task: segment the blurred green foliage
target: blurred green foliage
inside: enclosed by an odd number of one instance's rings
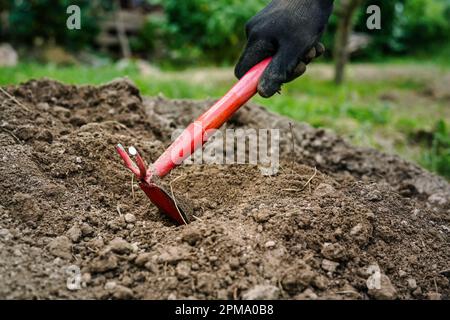
[[[358,32],[368,33],[372,38],[372,44],[362,54],[363,57],[369,57],[376,58],[384,55],[401,54],[411,54],[428,52],[429,54],[447,45],[450,39],[450,0],[397,0],[393,1],[377,0],[367,0],[359,14],[357,23],[354,30]],[[364,10],[367,6],[372,4],[377,5],[381,8],[382,18],[382,29],[367,31],[366,24],[367,15]]]
[[[166,16],[165,23],[159,25],[167,42],[166,44],[170,49],[171,57],[180,60],[205,57],[214,62],[231,61],[235,60],[243,45],[245,40],[244,26],[247,21],[267,4],[266,0],[194,0],[149,0],[150,3],[162,5]]]
[[[245,1],[235,0],[146,0],[151,3],[163,5],[167,18],[158,27],[162,31],[160,35],[166,39],[165,44],[171,53],[171,58],[205,58],[215,61],[235,61],[245,42],[244,25],[257,12],[269,2],[264,0],[249,0]],[[368,34],[371,38],[371,44],[367,49],[360,53],[358,57],[375,59],[388,55],[421,53],[428,51],[429,56],[433,55],[433,49],[438,50],[449,43],[450,25],[450,0],[366,0],[358,12],[356,19],[355,31]],[[367,17],[366,8],[370,5],[377,5],[381,8],[382,22],[382,30],[368,30],[366,26]],[[333,47],[334,34],[337,23],[337,17],[333,14],[323,41],[329,49]],[[340,1],[336,0],[336,7]]]
[[[36,40],[40,39],[41,41],[58,45],[74,50],[92,45],[98,30],[98,22],[103,10],[109,9],[111,1],[103,0],[79,0],[75,1],[67,0],[34,0],[30,1],[18,0],[1,0],[1,8],[9,12],[8,19],[9,29],[4,26],[0,29],[2,37],[14,44],[12,45],[31,47],[36,44]],[[78,5],[81,10],[82,31],[70,30],[66,27],[66,21],[69,16],[66,12],[66,8],[73,4]]]
[[[244,27],[246,22],[267,4],[269,0],[146,0],[149,4],[162,6],[165,15],[150,15],[147,22],[138,36],[131,37],[130,41],[133,51],[150,55],[164,60],[183,62],[201,62],[229,63],[236,60],[245,43]],[[450,0],[365,0],[358,13],[356,20],[355,31],[369,34],[372,40],[370,47],[358,54],[359,58],[379,59],[387,55],[399,55],[423,53],[433,56],[449,45],[450,25]],[[71,49],[78,49],[88,46],[93,46],[95,37],[98,31],[98,24],[105,12],[113,9],[113,1],[103,0],[34,0],[30,1],[20,0],[0,0],[0,8],[9,12],[9,30],[0,25],[0,33],[3,38],[17,46],[32,46],[37,38]],[[66,29],[66,8],[72,4],[80,5],[82,15],[82,32]],[[382,30],[367,30],[366,24],[367,18],[366,7],[373,4],[380,6],[382,17]],[[338,18],[333,14],[323,41],[330,50],[333,46],[333,40]],[[338,6],[340,0],[335,0]]]

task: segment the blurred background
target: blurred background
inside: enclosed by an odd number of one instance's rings
[[[328,51],[325,56],[308,67],[308,71],[302,78],[283,87],[283,94],[269,99],[255,98],[256,102],[273,111],[312,125],[333,130],[354,144],[376,148],[388,153],[396,154],[450,179],[450,0],[336,0],[335,10],[323,40]],[[0,0],[0,85],[16,84],[34,78],[46,77],[74,84],[100,84],[125,75],[135,82],[143,95],[162,95],[169,98],[201,99],[222,96],[234,82],[233,68],[245,43],[244,24],[267,4],[268,0],[130,0],[115,1],[95,0],[74,1],[61,0]],[[381,29],[369,30],[367,26],[367,7],[376,4],[381,10]],[[65,11],[74,4],[80,7],[81,29],[70,30],[65,23],[71,14]]]

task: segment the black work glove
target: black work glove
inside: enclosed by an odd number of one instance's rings
[[[250,20],[246,26],[246,31],[248,43],[235,69],[235,74],[239,79],[250,69],[265,58],[273,56],[273,60],[264,73],[258,85],[258,93],[264,97],[270,97],[280,90],[283,83],[289,82],[303,74],[306,70],[306,65],[314,58],[321,55],[325,49],[319,41],[333,8],[333,0],[273,0],[270,4]]]

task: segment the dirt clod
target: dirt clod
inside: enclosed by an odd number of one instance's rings
[[[67,235],[71,240],[73,242],[79,242],[82,236],[82,232],[80,228],[76,225],[74,225],[67,231]]]
[[[72,253],[71,255],[72,244],[70,240],[65,236],[60,236],[52,240],[48,245],[48,249],[50,253],[57,257],[63,258],[66,259],[71,259]]]
[[[373,288],[369,288],[368,294],[372,297],[378,300],[392,300],[396,298],[397,296],[397,291],[396,289],[391,282],[388,276],[381,274],[378,282],[378,286]]]
[[[119,237],[117,237],[110,241],[108,245],[107,250],[111,250],[113,252],[120,254],[127,254],[133,251],[134,247],[129,243],[123,239]]]

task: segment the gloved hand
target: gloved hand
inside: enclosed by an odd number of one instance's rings
[[[283,83],[289,82],[303,74],[306,70],[306,66],[312,59],[321,55],[326,49],[318,42],[323,32],[333,8],[333,0],[273,0],[270,4],[250,20],[246,25],[247,45],[235,69],[235,74],[239,79],[250,69],[265,58],[273,56],[274,58],[264,73],[258,85],[258,93],[264,97],[270,97],[280,90]]]

